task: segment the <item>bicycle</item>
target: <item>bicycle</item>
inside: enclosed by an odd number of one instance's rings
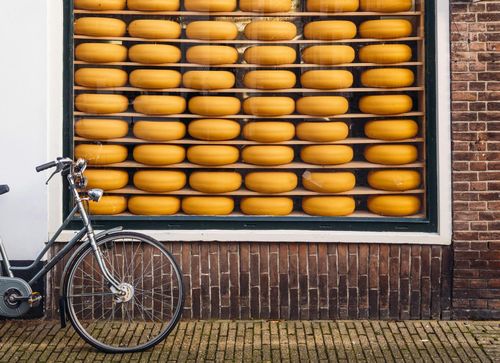
[[[121,226],[96,234],[83,202],[91,201],[98,202],[104,192],[99,189],[89,189],[84,197],[80,195],[87,183],[84,172],[88,163],[81,158],[75,162],[68,158],[59,158],[35,168],[37,172],[56,168],[47,181],[60,172],[66,179],[74,201],[74,208],[30,266],[11,266],[4,245],[0,240],[0,316],[11,318],[21,317],[40,303],[42,296],[37,292],[32,291],[32,286],[49,271],[75,247],[74,251],[65,266],[61,281],[61,295],[59,300],[61,326],[65,327],[68,318],[74,328],[85,341],[99,350],[110,353],[123,353],[143,351],[154,346],[167,337],[177,324],[182,312],[184,300],[184,289],[181,271],[173,257],[158,241],[146,235],[134,232],[123,231]],[[84,227],[58,252],[49,258],[43,268],[29,281],[14,277],[14,272],[29,270],[39,263],[71,221],[79,217]],[[1,185],[0,195],[9,192],[8,185]]]

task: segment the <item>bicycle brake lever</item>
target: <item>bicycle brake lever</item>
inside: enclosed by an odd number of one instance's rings
[[[49,181],[51,180],[53,176],[60,172],[62,169],[61,164],[58,164],[55,171],[53,172],[47,180],[45,184],[48,185]]]

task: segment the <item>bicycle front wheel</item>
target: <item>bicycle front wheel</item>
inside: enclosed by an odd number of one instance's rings
[[[112,291],[109,283],[103,276],[93,249],[89,246],[73,259],[65,277],[64,294],[69,318],[73,326],[83,339],[100,350],[111,353],[137,352],[150,348],[164,339],[176,325],[182,313],[184,293],[181,272],[173,257],[160,243],[146,235],[129,232],[121,232],[103,238],[97,241],[97,245],[102,254],[104,262],[109,271],[120,284],[125,292],[118,294]]]

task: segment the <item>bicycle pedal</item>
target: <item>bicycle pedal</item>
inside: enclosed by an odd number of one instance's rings
[[[30,307],[37,307],[42,299],[42,295],[38,292],[32,292],[28,300],[28,305],[29,303]]]

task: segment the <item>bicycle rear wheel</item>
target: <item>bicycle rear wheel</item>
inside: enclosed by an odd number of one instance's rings
[[[165,338],[177,324],[182,312],[184,297],[184,291],[181,272],[173,257],[160,243],[146,235],[130,232],[121,232],[99,239],[97,243],[109,271],[125,289],[126,294],[120,295],[112,292],[99,267],[98,262],[91,247],[86,248],[73,259],[65,277],[64,294],[68,315],[73,326],[83,339],[100,350],[111,353],[135,352],[145,350],[157,344]]]

